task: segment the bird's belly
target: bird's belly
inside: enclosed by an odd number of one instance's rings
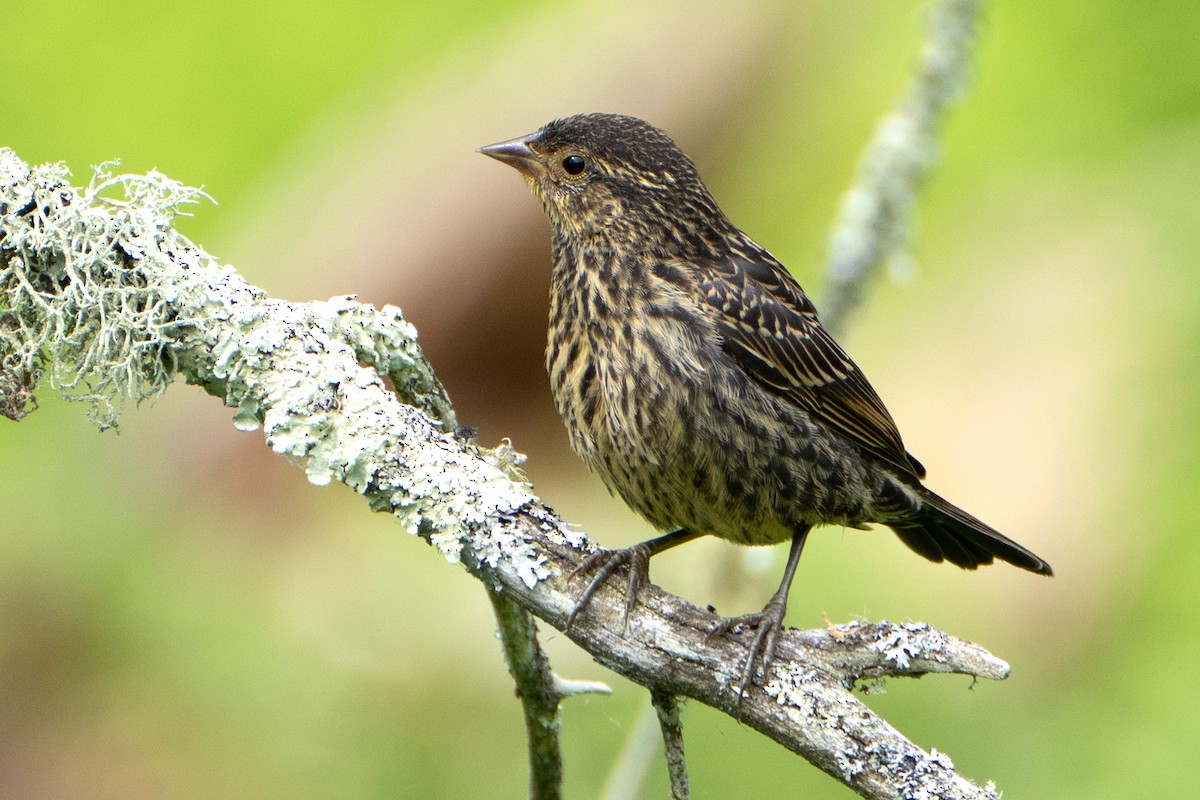
[[[637,357],[640,348],[630,348],[623,363],[597,358],[590,348],[580,348],[572,375],[556,374],[551,358],[551,377],[556,401],[575,451],[629,506],[661,530],[683,527],[744,544],[770,544],[788,539],[799,526],[824,523],[857,523],[863,520],[861,483],[865,478],[860,459],[815,429],[811,421],[743,377],[715,352],[686,364],[669,358]]]

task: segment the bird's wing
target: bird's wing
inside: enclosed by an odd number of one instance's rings
[[[700,286],[705,303],[713,314],[727,353],[758,382],[774,389],[835,432],[890,463],[920,478],[926,471],[905,449],[894,421],[863,373],[819,323],[814,307],[790,273],[767,252],[748,240],[742,248],[700,270]]]

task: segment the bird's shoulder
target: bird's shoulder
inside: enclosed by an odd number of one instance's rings
[[[788,270],[757,243],[740,236],[721,253],[696,263],[697,290],[706,311],[713,316],[727,354],[759,383],[780,394],[827,427],[892,464],[921,478],[925,471],[906,451],[894,420],[860,369],[821,325],[815,307]]]

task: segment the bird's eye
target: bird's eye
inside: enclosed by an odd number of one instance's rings
[[[578,155],[571,155],[566,157],[562,161],[562,166],[565,172],[569,175],[575,176],[579,175],[585,170],[587,163],[583,157]]]

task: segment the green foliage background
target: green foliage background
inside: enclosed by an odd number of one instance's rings
[[[1051,582],[999,567],[971,575],[922,563],[889,537],[827,531],[809,548],[793,593],[791,624],[815,627],[821,616],[920,619],[984,644],[1015,666],[1010,681],[987,686],[949,677],[895,683],[868,701],[919,744],[948,752],[966,775],[996,782],[1011,798],[1186,797],[1199,791],[1200,694],[1191,673],[1200,645],[1195,576],[1200,564],[1200,381],[1200,223],[1200,7],[1193,2],[991,2],[970,93],[946,130],[943,161],[922,200],[912,273],[875,285],[848,341],[940,489],[1045,556],[1059,573]],[[179,385],[154,407],[129,411],[119,435],[96,433],[81,411],[42,392],[42,409],[19,424],[0,424],[0,797],[519,798],[526,790],[523,733],[485,599],[475,583],[344,491],[314,489],[196,390]],[[538,213],[519,182],[470,148],[530,130],[550,117],[590,109],[664,114],[732,218],[778,255],[819,298],[825,238],[839,197],[876,119],[906,83],[921,36],[921,3],[753,2],[719,13],[717,4],[478,2],[424,4],[164,3],[87,1],[6,6],[0,36],[0,142],[28,161],[65,160],[84,183],[90,165],[112,158],[204,187],[220,201],[183,225],[196,240],[272,293],[300,300],[353,292],[433,322],[438,305],[408,308],[404,283],[386,284],[389,265],[270,257],[326,211],[326,179],[390,124],[414,135],[369,156],[413,206],[448,186],[462,186],[422,228],[486,232],[499,203],[532,220]],[[693,705],[684,716],[695,797],[762,796],[848,797],[847,789],[725,717]],[[569,797],[594,797],[646,700],[640,689],[614,680],[614,697],[572,700],[564,712]],[[611,545],[646,533],[587,477],[560,478],[561,434],[533,427],[515,445],[533,454],[528,471],[550,503]],[[752,589],[721,587],[711,573],[730,548],[706,542],[656,565],[656,581],[730,613],[759,607],[784,553],[755,551],[763,576]],[[704,39],[726,23],[737,53],[713,82],[708,53],[629,75],[661,41]],[[510,433],[481,399],[499,390],[462,380],[451,386],[492,441]],[[458,260],[489,260],[479,237],[459,236],[417,274],[435,275]],[[551,631],[545,636],[560,673],[602,679],[608,676]],[[529,244],[528,280],[544,280],[546,230],[514,226]],[[374,236],[395,238],[386,215],[366,190],[354,209]],[[441,352],[447,361],[487,329],[484,318]],[[663,796],[665,779],[655,763],[640,796]],[[543,386],[508,396],[517,416]]]

